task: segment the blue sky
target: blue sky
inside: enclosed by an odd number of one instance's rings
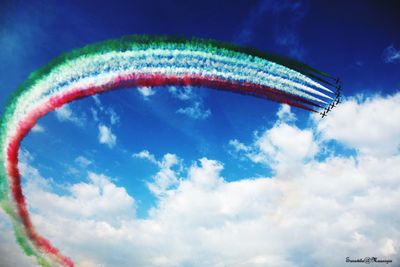
[[[131,266],[132,261],[138,266],[274,266],[335,266],[347,256],[374,256],[366,253],[399,260],[399,232],[394,229],[399,217],[392,214],[399,206],[399,176],[395,174],[399,161],[399,110],[400,66],[399,3],[392,1],[308,1],[181,1],[80,2],[58,3],[47,1],[6,1],[0,4],[0,110],[3,111],[7,99],[21,82],[32,72],[63,52],[92,43],[129,34],[169,34],[207,38],[236,43],[295,58],[342,79],[345,101],[330,117],[322,121],[306,112],[267,101],[203,88],[184,88],[170,87],[125,89],[74,102],[40,119],[36,127],[23,142],[21,155],[25,189],[36,226],[81,266]],[[8,220],[2,214],[0,227],[8,236],[0,241],[0,253],[11,255],[5,266],[20,264],[35,266],[33,260],[23,256],[15,245]],[[266,246],[253,230],[248,233],[253,238],[240,236],[237,232],[246,232],[249,228],[257,229],[260,237],[270,236],[277,246]],[[82,231],[82,239],[68,240],[58,234],[53,227],[61,232]],[[326,244],[319,250],[318,235],[334,241],[332,246]],[[301,234],[311,224],[321,231],[309,236]],[[339,256],[329,263],[326,252],[334,247]],[[171,247],[147,240],[158,240],[160,236],[171,241]],[[107,228],[86,237],[85,229],[102,227]],[[288,241],[287,232],[296,235],[300,241],[295,244]],[[331,210],[333,213],[307,214],[312,209]],[[218,252],[224,245],[239,255]],[[373,195],[386,196],[380,207]],[[106,243],[107,232],[119,242]],[[381,214],[370,214],[368,207],[382,210]],[[71,209],[57,213],[57,208],[65,205]],[[271,234],[262,225],[277,227]],[[42,222],[45,217],[54,219],[51,225]],[[263,216],[270,212],[274,214],[266,223]],[[138,241],[130,240],[130,233],[138,235]],[[331,230],[320,230],[332,221]],[[351,212],[358,210],[360,216],[352,218]],[[308,219],[314,223],[296,227]],[[125,256],[135,249],[134,259]],[[269,224],[272,220],[280,220],[281,225]],[[295,201],[303,203],[301,207],[293,208]],[[290,212],[285,221],[280,212]],[[331,181],[330,185],[321,185],[321,180]],[[195,211],[202,213],[210,220],[198,216]],[[220,235],[220,240],[213,240],[212,235]],[[239,244],[242,240],[245,247],[229,245]],[[309,192],[309,199],[301,196]],[[361,222],[373,222],[369,226]]]

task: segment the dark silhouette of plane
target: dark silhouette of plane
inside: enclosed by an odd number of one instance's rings
[[[335,103],[337,106],[340,102],[341,103],[340,97],[340,93],[337,98],[336,96]]]
[[[334,87],[336,88],[336,92],[334,93],[334,97],[331,103],[324,108],[320,113],[320,114],[322,117],[323,118],[335,107],[340,103],[341,103],[341,82],[339,77],[337,78],[333,78],[336,84]]]
[[[332,106],[331,104],[327,106],[326,109],[327,113],[331,111],[333,107]]]
[[[340,93],[339,91],[336,95],[335,99],[326,107],[324,108],[322,112],[320,112],[320,114],[322,117],[323,118],[335,107],[340,103]]]
[[[334,103],[336,103],[336,105],[340,103],[341,93],[341,89],[340,84],[337,88],[337,90],[335,94],[335,98]]]

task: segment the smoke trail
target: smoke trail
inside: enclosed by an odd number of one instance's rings
[[[213,41],[165,37],[133,36],[92,45],[64,54],[30,75],[13,94],[0,121],[0,158],[2,163],[0,167],[0,204],[12,220],[17,241],[26,254],[35,256],[40,266],[50,266],[53,262],[66,266],[73,266],[72,260],[65,256],[47,240],[37,233],[31,221],[21,186],[21,177],[18,167],[18,155],[21,142],[39,118],[68,102],[81,98],[115,89],[130,87],[176,85],[206,86],[212,88],[266,99],[295,106],[313,112],[327,105],[333,98],[332,90],[328,88],[331,76],[298,62],[248,49]],[[318,82],[325,82],[325,86]]]

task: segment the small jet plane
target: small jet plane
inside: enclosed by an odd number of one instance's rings
[[[339,94],[338,94],[335,100],[335,104],[338,105],[340,103],[341,103],[340,97],[342,96]]]
[[[333,107],[332,107],[331,103],[330,105],[328,105],[325,109],[327,113],[331,111]]]
[[[334,94],[334,98],[331,103],[324,108],[320,113],[320,114],[322,117],[323,118],[335,107],[340,103],[341,103],[341,82],[339,76],[338,78],[334,78],[334,80],[336,84],[334,87],[336,88],[336,92]]]
[[[320,114],[322,117],[323,118],[337,105],[335,104],[337,103],[333,102],[330,104],[325,108],[324,109]]]
[[[339,86],[338,85],[337,90],[335,94],[335,98],[334,102],[337,104],[341,103],[340,102],[341,94],[341,87]]]

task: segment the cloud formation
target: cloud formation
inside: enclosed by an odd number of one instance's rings
[[[254,143],[250,145],[246,145],[235,139],[229,141],[229,143],[240,158],[247,158],[255,163],[261,163],[271,168],[279,175],[283,175],[287,177],[294,175],[308,162],[313,159],[319,150],[319,142],[314,137],[312,129],[300,129],[293,123],[296,119],[295,114],[291,112],[289,105],[282,105],[277,114],[278,119],[272,128],[268,129],[261,133],[256,132]]]
[[[183,108],[179,108],[176,112],[176,113],[185,115],[192,119],[203,120],[207,118],[211,115],[211,113],[210,109],[209,109],[204,110],[202,107],[202,103],[197,101],[191,106],[190,106]]]
[[[317,121],[317,130],[325,140],[333,139],[349,147],[356,149],[362,155],[384,156],[397,155],[400,150],[400,124],[398,118],[400,118],[400,93],[388,96],[362,97],[362,96],[351,98],[342,104],[325,118],[320,120],[318,116],[314,117]]]
[[[397,109],[400,94],[349,99],[330,113],[326,120],[312,119],[309,127],[300,127],[294,123],[295,117],[288,108],[284,107],[277,113],[278,119],[273,125],[255,135],[251,143],[245,144],[236,139],[231,141],[234,151],[247,160],[271,167],[275,171],[271,177],[245,177],[241,180],[229,182],[223,174],[224,163],[204,157],[189,165],[186,172],[179,172],[170,169],[181,161],[176,155],[166,153],[160,161],[148,151],[137,152],[134,157],[148,160],[160,168],[153,176],[153,184],[167,190],[169,194],[156,194],[157,204],[151,209],[147,218],[135,218],[135,199],[106,175],[89,172],[87,181],[68,186],[66,195],[56,194],[52,188],[52,181],[43,178],[28,162],[21,168],[30,178],[25,188],[35,224],[40,231],[68,255],[72,255],[78,266],[268,266],[284,267],[321,266],[331,267],[342,266],[346,258],[361,258],[373,256],[383,259],[392,259],[394,265],[399,263],[400,233],[398,226],[400,203],[400,177],[397,170],[400,165],[400,152],[392,147],[399,143],[396,139],[399,123],[389,118]],[[355,155],[332,153],[322,159],[317,156],[327,149],[334,149],[327,145],[333,140],[357,150]],[[174,173],[162,174],[166,169]],[[372,125],[377,127],[368,132]]]
[[[383,59],[385,63],[396,63],[400,62],[400,50],[398,50],[393,46],[395,45],[389,45],[383,52]]]
[[[98,136],[100,144],[105,144],[111,148],[112,148],[115,146],[117,138],[112,132],[110,128],[102,124],[101,123],[98,127],[99,131],[99,136]]]
[[[179,174],[182,169],[181,160],[174,154],[166,153],[160,161],[156,160],[155,156],[146,150],[141,151],[141,152],[133,154],[134,159],[135,158],[145,159],[156,165],[161,169],[152,177],[153,182],[147,182],[147,186],[152,193],[158,197],[162,197],[169,193],[173,189],[175,189],[178,184],[179,180]]]
[[[58,120],[62,122],[67,121],[71,122],[78,126],[83,127],[83,118],[80,118],[73,113],[75,112],[73,112],[68,104],[66,104],[61,107],[55,110],[55,115]]]
[[[179,99],[183,101],[190,100],[190,99],[195,97],[195,95],[192,88],[189,86],[182,87],[170,86],[168,90],[172,95],[174,97]]]
[[[6,267],[19,266],[33,267],[37,266],[35,258],[30,257],[26,257],[18,245],[16,244],[14,235],[12,231],[12,226],[7,216],[1,208],[0,211],[0,233],[1,231],[0,247],[1,265]]]
[[[75,163],[77,163],[80,167],[84,167],[85,168],[92,164],[93,162],[85,157],[81,155],[79,156],[75,159]]]
[[[151,96],[155,94],[156,92],[153,88],[149,87],[140,87],[136,89],[138,90],[138,91],[143,98],[144,100],[148,100]]]
[[[111,125],[115,125],[119,123],[120,119],[119,115],[116,112],[113,108],[109,107],[105,107],[102,103],[99,96],[95,95],[91,97],[93,99],[95,103],[95,107],[91,107],[90,110],[92,117],[95,122],[99,122],[101,117],[108,117],[109,121]]]
[[[32,128],[32,132],[37,133],[43,133],[45,130],[43,126],[39,124],[34,124],[36,125]]]
[[[198,120],[203,120],[207,118],[211,115],[211,109],[205,109],[202,97],[196,94],[190,86],[178,87],[174,86],[170,86],[168,90],[173,97],[190,104],[191,105],[176,110],[176,113],[181,114],[193,119]]]

